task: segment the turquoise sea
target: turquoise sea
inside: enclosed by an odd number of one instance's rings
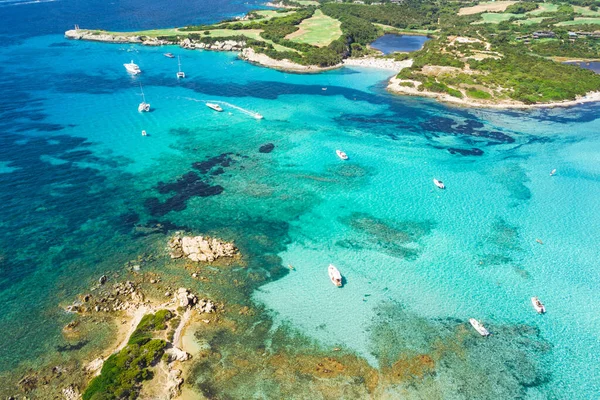
[[[343,346],[366,358],[374,366],[399,349],[424,353],[452,327],[477,317],[494,335],[483,339],[470,330],[463,355],[440,366],[435,380],[444,399],[594,399],[600,392],[600,308],[595,300],[600,284],[598,253],[600,180],[600,104],[590,103],[570,108],[526,111],[504,111],[452,108],[427,99],[393,96],[385,91],[387,71],[351,67],[314,75],[289,74],[254,66],[237,59],[235,54],[68,41],[61,34],[73,24],[111,29],[133,29],[212,21],[246,12],[255,5],[221,1],[200,5],[192,14],[184,2],[175,3],[172,16],[160,11],[159,3],[131,1],[125,4],[51,2],[31,4],[3,2],[0,15],[16,22],[0,31],[0,302],[3,306],[0,316],[0,377],[68,353],[60,330],[70,318],[60,309],[103,274],[122,270],[125,263],[156,245],[155,240],[131,228],[156,224],[233,239],[250,258],[250,269],[260,270],[269,254],[296,268],[256,290],[252,299],[266,307],[278,324],[287,324],[327,346]],[[347,283],[339,290],[328,281],[327,267],[331,262],[339,268]],[[168,50],[180,56],[187,79],[176,80],[177,61],[161,55]],[[548,309],[547,315],[536,315],[529,301],[538,295]],[[140,83],[153,112],[138,114]],[[132,79],[121,66],[132,59],[144,72]],[[203,100],[223,101],[224,113],[216,113],[203,105]],[[30,20],[51,13],[61,17],[39,21],[34,29]],[[258,121],[236,107],[261,113],[265,118]],[[437,190],[431,179],[443,179],[447,190]],[[409,392],[406,398],[430,398],[427,393]],[[336,148],[350,155],[345,163],[336,157]],[[275,146],[270,154],[257,151],[268,142]],[[391,388],[389,398],[403,398]]]

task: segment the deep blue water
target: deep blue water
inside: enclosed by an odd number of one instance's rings
[[[591,70],[597,73],[600,73],[600,62],[567,62],[566,64],[576,65],[581,67],[587,69]]]
[[[386,34],[371,43],[371,47],[381,51],[385,54],[389,54],[395,52],[411,52],[421,49],[424,43],[430,39],[426,36],[414,35],[408,35]]]
[[[208,22],[246,12],[253,4],[229,1],[179,2],[135,1],[122,3],[60,1],[34,4],[0,3],[2,42],[0,49],[0,205],[0,332],[0,383],[6,371],[30,368],[69,356],[61,329],[71,319],[58,306],[67,303],[104,273],[123,272],[123,265],[140,254],[164,246],[165,237],[141,234],[134,226],[155,227],[156,223],[235,240],[249,258],[249,270],[267,269],[278,256],[298,269],[255,296],[280,317],[319,340],[343,343],[376,364],[378,355],[403,343],[420,353],[429,351],[446,331],[472,316],[482,318],[496,334],[486,342],[468,335],[460,357],[440,365],[438,391],[445,398],[475,398],[485,390],[496,390],[499,398],[594,398],[600,383],[599,359],[598,306],[590,301],[599,286],[596,243],[600,230],[597,202],[600,192],[598,104],[531,112],[470,110],[449,107],[424,99],[393,96],[385,92],[386,72],[351,67],[316,75],[287,74],[250,65],[232,54],[168,49],[180,55],[187,79],[175,80],[176,63],[162,55],[166,49],[64,40],[62,33],[73,25],[123,30]],[[335,262],[347,278],[348,285],[341,292],[322,279],[327,262]],[[543,318],[532,312],[528,297],[539,294],[551,311]],[[125,74],[121,64],[134,58],[144,72],[134,79]],[[138,114],[139,82],[154,110]],[[392,318],[378,312],[376,302],[400,304]],[[203,100],[221,100],[226,111],[218,114],[204,107]],[[381,336],[370,330],[380,318],[393,332]],[[266,118],[258,122],[233,106],[261,112]],[[448,190],[441,192],[431,185],[433,176],[445,180]],[[349,153],[350,161],[344,164],[334,156],[338,147]],[[274,151],[264,155],[257,150],[266,143],[274,143]]]

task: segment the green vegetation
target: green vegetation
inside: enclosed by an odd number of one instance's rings
[[[169,310],[161,310],[154,314],[149,314],[144,316],[129,339],[127,346],[117,353],[113,354],[104,362],[100,375],[92,379],[82,396],[83,400],[102,400],[133,399],[137,398],[141,385],[144,381],[152,379],[153,374],[150,368],[161,359],[166,343],[163,339],[152,339],[152,333],[166,329],[168,320],[173,317]]]
[[[563,21],[556,24],[558,26],[567,26],[582,25],[591,24],[596,25],[600,25],[600,18],[576,18],[572,21]]]
[[[483,100],[488,100],[492,98],[492,96],[487,92],[481,90],[470,88],[466,90],[466,92],[467,96],[471,98]]]
[[[524,14],[531,11],[535,10],[539,7],[537,3],[529,2],[519,2],[509,6],[505,9],[505,13],[520,14]]]
[[[174,316],[169,310],[160,310],[155,314],[148,314],[144,316],[129,339],[128,344],[137,344],[141,345],[152,339],[152,333],[156,331],[166,330],[167,326],[166,322]]]

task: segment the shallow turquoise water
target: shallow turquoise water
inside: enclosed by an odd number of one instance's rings
[[[446,398],[477,398],[479,378],[500,382],[490,398],[593,398],[600,388],[598,307],[592,300],[600,283],[596,244],[600,229],[598,206],[600,175],[597,103],[564,110],[518,112],[451,109],[428,100],[391,96],[385,92],[386,71],[348,68],[317,75],[288,74],[248,65],[231,54],[66,41],[59,35],[27,39],[0,54],[6,96],[15,99],[3,122],[0,168],[2,211],[0,299],[6,307],[0,325],[7,334],[0,350],[2,370],[29,363],[62,343],[60,329],[67,319],[56,304],[68,302],[102,272],[121,271],[124,263],[153,246],[152,240],[131,234],[131,226],[157,219],[234,240],[256,257],[256,243],[272,241],[272,252],[297,269],[258,290],[253,297],[272,311],[280,323],[288,323],[328,345],[345,345],[377,364],[383,347],[395,347],[380,336],[384,324],[401,338],[410,337],[407,346],[419,350],[447,326],[478,317],[495,335],[468,349],[466,364],[446,365],[437,379]],[[200,175],[208,185],[223,187],[221,195],[186,197],[183,209],[164,209],[173,193],[160,193],[160,182],[174,182],[185,173],[198,172],[191,164],[229,152],[232,162],[221,173]],[[339,290],[328,281],[327,264],[336,264],[348,282]],[[188,79],[176,80],[176,62],[161,55],[168,50],[179,54]],[[137,112],[140,82],[153,111],[144,115]],[[545,303],[549,314],[538,317],[528,299],[537,294]],[[144,71],[136,78],[128,77],[121,64],[133,59]],[[224,101],[225,113],[215,113],[203,105],[202,100]],[[227,104],[262,113],[260,122]],[[258,153],[259,146],[272,142],[276,148],[269,154]],[[335,149],[343,149],[351,157],[345,163],[336,157]],[[439,191],[431,181],[434,177],[445,181],[447,190]],[[26,79],[8,80],[17,65]],[[41,305],[26,322],[22,318],[34,304]],[[529,373],[536,376],[525,384],[514,377]],[[388,306],[399,312],[382,324]],[[250,268],[261,269],[263,261],[258,256]],[[151,206],[150,198],[157,198],[161,207]],[[36,65],[22,61],[36,59]]]

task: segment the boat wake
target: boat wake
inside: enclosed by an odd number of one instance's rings
[[[256,119],[261,119],[264,117],[260,113],[240,107],[230,103],[222,101],[212,100],[204,100],[187,97],[184,97],[184,99],[201,103],[210,103],[222,105],[226,107],[226,108],[230,108],[235,109],[243,113]]]

